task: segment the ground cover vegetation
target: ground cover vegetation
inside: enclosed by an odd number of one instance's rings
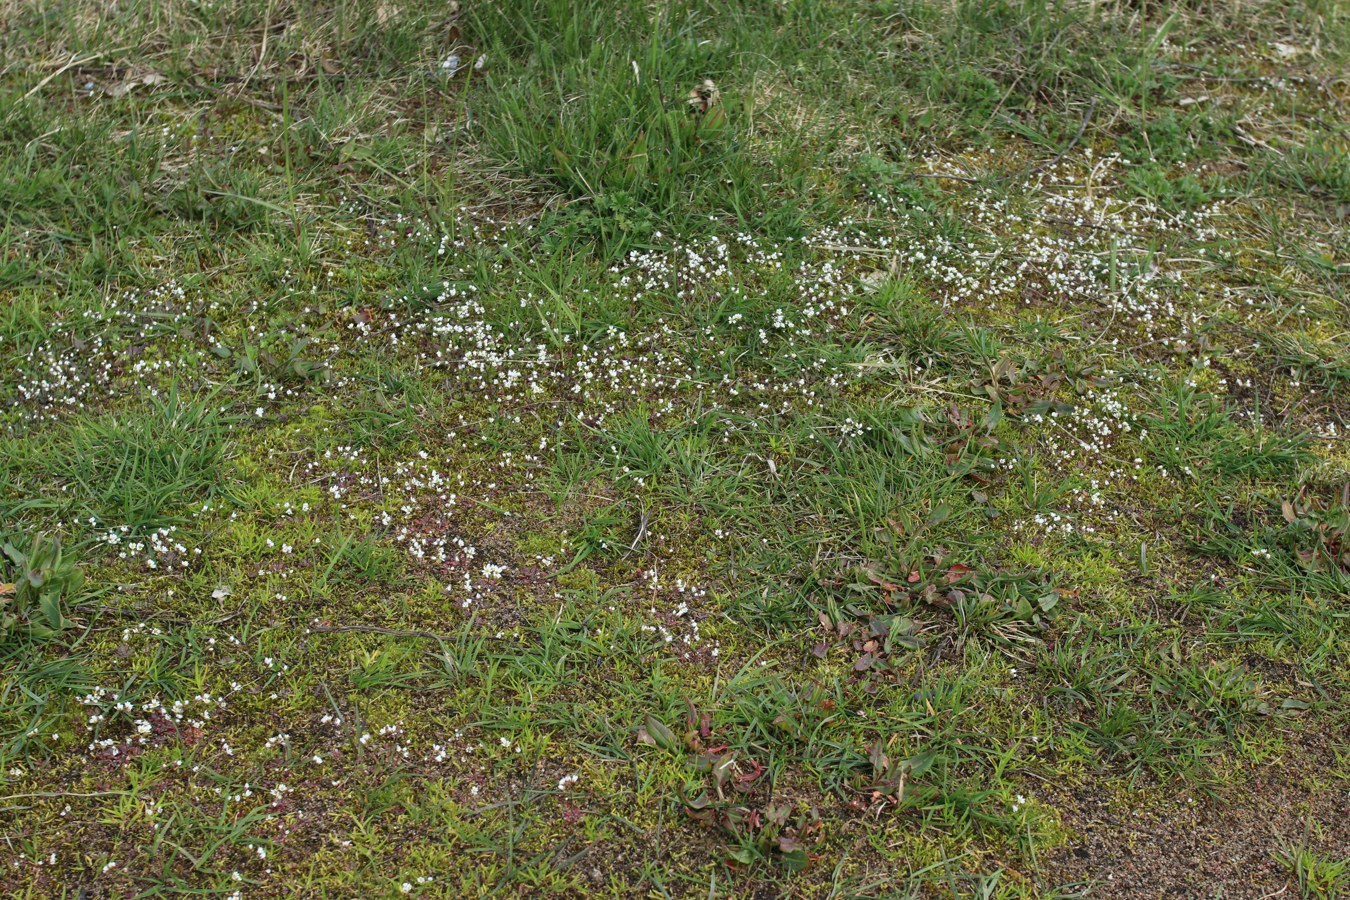
[[[334,0],[7,1],[0,8],[0,885],[8,897],[1334,897],[1350,891],[1350,65],[1350,8],[1336,0],[742,0],[462,0],[461,4]]]

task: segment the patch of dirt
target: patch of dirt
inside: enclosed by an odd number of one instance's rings
[[[1066,823],[1079,834],[1078,840],[1045,859],[1049,883],[1080,885],[1083,896],[1098,898],[1175,898],[1222,897],[1226,900],[1261,900],[1278,896],[1298,898],[1297,882],[1278,857],[1282,848],[1303,845],[1334,859],[1343,857],[1350,846],[1350,793],[1343,778],[1336,782],[1337,764],[1331,742],[1297,750],[1281,761],[1256,770],[1245,784],[1212,799],[1180,789],[1170,799],[1151,808],[1126,808],[1089,786],[1061,799]],[[1311,790],[1306,783],[1315,779],[1320,787]],[[1341,754],[1350,747],[1342,740]]]

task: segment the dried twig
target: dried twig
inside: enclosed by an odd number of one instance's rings
[[[1073,138],[1052,158],[1030,167],[1020,172],[1005,177],[1003,181],[1007,182],[1022,179],[1055,165],[1074,149],[1082,138],[1088,125],[1095,113],[1099,98],[1093,97],[1087,109]]]

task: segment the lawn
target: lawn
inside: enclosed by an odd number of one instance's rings
[[[0,15],[0,894],[16,898],[640,897],[655,898],[1327,898],[1350,895],[1350,12],[1344,0],[449,0],[127,0],[7,0]]]

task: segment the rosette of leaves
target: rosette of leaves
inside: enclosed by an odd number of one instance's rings
[[[1335,496],[1318,496],[1315,487],[1305,485],[1292,500],[1283,501],[1281,512],[1287,527],[1278,537],[1281,542],[1292,547],[1300,562],[1309,568],[1339,570],[1350,574],[1350,482],[1346,482]]]
[[[72,624],[64,613],[83,585],[83,575],[75,559],[61,547],[60,539],[39,532],[24,543],[6,542],[3,546],[3,557],[0,561],[0,641],[26,637],[44,640],[56,635]]]
[[[958,639],[980,634],[1005,644],[1030,641],[1062,599],[1074,597],[1074,592],[1054,587],[1044,573],[983,566],[979,568],[950,560],[945,550],[938,548],[909,563],[879,564],[851,568],[833,583],[844,592],[843,612],[867,624],[839,630],[841,635],[856,637],[855,648],[864,652],[856,668],[859,672],[872,668],[876,662],[900,649],[911,650],[921,645],[920,636],[929,628],[912,618],[911,612],[925,608],[947,612],[958,629]],[[878,599],[889,610],[904,614],[879,616],[875,612]],[[820,620],[827,631],[831,630],[829,616]],[[826,648],[817,646],[816,655],[821,656]]]

